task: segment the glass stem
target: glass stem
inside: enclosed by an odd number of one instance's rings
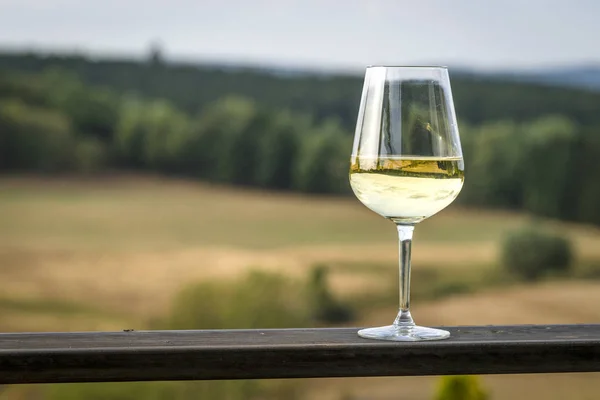
[[[415,325],[409,310],[410,304],[410,284],[411,262],[411,249],[414,225],[409,225],[397,224],[397,228],[399,237],[399,312],[394,324],[396,327],[410,327]]]

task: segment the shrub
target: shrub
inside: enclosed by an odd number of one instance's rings
[[[504,240],[502,244],[502,264],[508,271],[517,275],[526,280],[531,281],[536,280],[550,273],[559,273],[568,271],[571,265],[573,257],[573,253],[571,244],[569,240],[559,235],[544,230],[534,225],[515,231],[509,233]]]
[[[312,268],[308,283],[307,292],[310,314],[313,320],[320,322],[337,323],[349,322],[353,317],[353,313],[349,306],[342,303],[336,299],[331,292],[328,285],[327,276],[328,271],[326,267],[322,265],[318,265]]]
[[[476,376],[446,376],[441,378],[434,400],[485,400],[489,398],[488,394],[483,388],[478,377]]]
[[[282,275],[260,271],[252,271],[234,284],[227,282],[204,282],[187,287],[178,295],[173,304],[172,312],[167,321],[168,329],[257,329],[301,327],[308,326],[308,319],[305,303],[300,289],[293,281]]]

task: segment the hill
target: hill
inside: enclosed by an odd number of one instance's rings
[[[506,72],[494,75],[502,79],[508,79],[520,82],[529,82],[545,84],[556,86],[579,88],[594,91],[600,91],[600,66],[589,65],[591,66],[567,67],[542,69],[537,71],[529,72]]]
[[[34,73],[57,68],[69,71],[88,84],[106,86],[121,92],[137,93],[146,97],[167,99],[189,113],[195,113],[207,104],[223,96],[234,94],[251,98],[268,107],[287,108],[313,115],[318,119],[330,117],[339,118],[350,132],[354,129],[362,84],[362,76],[351,75],[280,73],[262,68],[228,67],[188,63],[168,63],[150,59],[146,61],[90,57],[74,54],[47,55],[3,51],[0,55],[0,70]],[[451,71],[454,98],[461,121],[476,124],[485,121],[502,119],[529,120],[545,115],[559,113],[585,125],[600,125],[600,94],[571,88],[555,87],[477,74],[460,73]]]

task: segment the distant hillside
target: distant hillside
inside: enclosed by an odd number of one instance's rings
[[[109,87],[121,92],[131,92],[147,97],[167,99],[190,114],[194,114],[207,104],[226,95],[239,95],[251,98],[267,107],[291,109],[309,114],[318,120],[331,117],[339,118],[348,131],[352,131],[355,124],[363,77],[358,75],[334,75],[303,73],[296,71],[279,71],[265,68],[223,67],[213,65],[165,63],[152,58],[146,61],[119,59],[93,59],[71,54],[46,56],[38,54],[0,52],[0,69],[36,73],[52,68],[58,68],[72,72],[86,83]],[[453,72],[452,85],[457,112],[461,121],[475,124],[490,120],[511,119],[519,121],[532,119],[549,114],[562,114],[584,125],[600,125],[600,93],[525,82],[512,76],[501,77]]]
[[[505,72],[498,74],[494,74],[497,78],[511,80],[519,82],[529,82],[557,86],[578,88],[587,90],[600,91],[600,66],[582,66],[580,67],[575,67],[555,68],[542,70],[531,72]]]

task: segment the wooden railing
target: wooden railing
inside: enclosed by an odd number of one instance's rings
[[[367,340],[358,337],[355,329],[211,330],[198,331],[143,331],[64,333],[0,333],[0,384],[74,382],[241,379],[434,375],[579,372],[600,371],[600,325],[532,325],[528,326],[489,326],[444,328],[451,331],[451,338],[443,341],[404,343]]]

